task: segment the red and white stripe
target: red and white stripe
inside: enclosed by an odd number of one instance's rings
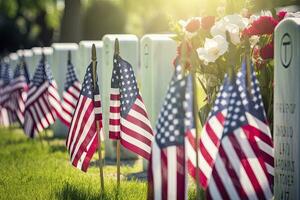
[[[110,103],[109,122],[109,138],[112,139],[120,139],[120,124],[121,126],[120,117],[121,119],[120,112],[121,111],[120,104],[120,95],[119,88],[111,88],[110,99]]]
[[[73,85],[68,88],[67,90],[63,91],[63,100],[61,104],[62,109],[61,118],[60,118],[63,123],[69,127],[70,127],[71,122],[74,112],[75,109],[80,95],[81,85],[79,81],[75,81]]]
[[[151,152],[151,148],[153,137],[153,133],[152,128],[150,122],[148,118],[147,112],[142,99],[140,95],[138,95],[128,114],[123,118],[120,114],[120,100],[119,89],[112,89],[111,92],[110,110],[109,129],[110,139],[120,139],[121,144],[126,148],[134,152],[148,160],[149,160]]]
[[[101,110],[101,104],[100,95],[95,95],[94,100],[81,95],[76,108],[74,114],[66,143],[67,148],[69,152],[72,165],[86,172],[90,161],[94,153],[99,146],[99,137],[96,128],[96,123],[100,123],[99,124],[100,131],[102,131],[102,125],[101,121],[102,117]]]
[[[47,128],[54,123],[56,118],[56,114],[60,112],[61,110],[60,104],[59,97],[56,87],[56,83],[53,81],[50,82],[46,81],[38,89],[36,86],[30,87],[28,94],[28,98],[26,102],[25,108],[25,112],[24,129],[26,134],[30,137],[34,137],[40,132]]]
[[[25,103],[27,99],[27,95],[29,87],[24,76],[20,76],[15,79],[12,80],[11,85],[12,85],[11,90],[11,98],[10,96],[11,101],[10,106],[16,115],[20,123],[23,125],[24,121],[24,115],[25,107]]]
[[[236,130],[231,134],[221,139],[226,111],[211,117],[203,128],[200,139],[200,143],[198,152],[199,166],[199,179],[202,186],[207,189],[208,199],[271,199],[273,195],[271,186],[273,181],[274,162],[273,153],[273,146],[270,131],[267,125],[250,114],[246,113],[247,119],[249,124]],[[190,174],[195,178],[195,153],[188,158],[188,166]],[[194,140],[195,138],[193,134],[188,135],[189,142],[187,148],[195,150]]]
[[[185,147],[184,145],[178,146],[172,146],[162,149],[161,150],[154,139],[152,152],[151,157],[149,164],[148,189],[148,199],[162,200],[167,200],[182,199],[180,200],[188,199],[188,194],[187,189],[188,181],[186,161]]]

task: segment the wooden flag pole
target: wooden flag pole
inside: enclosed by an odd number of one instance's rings
[[[120,184],[120,141],[118,138],[117,142],[116,153],[117,174],[117,189],[119,192]],[[117,38],[115,39],[114,52],[115,55],[119,55],[119,42]]]
[[[98,151],[99,161],[100,180],[100,184],[101,188],[100,194],[103,194],[104,192],[104,184],[103,167],[102,159],[101,146],[100,128],[99,122],[100,121],[96,120],[96,129],[98,137],[99,143]],[[96,48],[94,44],[92,46],[92,62],[93,76],[93,80],[94,90],[96,87],[96,64],[97,60],[96,53]]]

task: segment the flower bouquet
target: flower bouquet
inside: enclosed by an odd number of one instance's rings
[[[215,100],[220,86],[226,73],[230,75],[236,74],[240,67],[243,59],[247,59],[249,65],[253,64],[257,73],[262,93],[264,105],[270,125],[272,128],[273,110],[273,78],[274,64],[273,60],[274,52],[274,30],[276,26],[283,18],[287,16],[287,12],[280,11],[274,18],[271,12],[267,11],[263,11],[258,15],[240,14],[233,14],[217,18],[213,16],[197,17],[192,18],[185,21],[171,22],[171,29],[177,34],[173,39],[179,43],[178,52],[178,56],[187,72],[194,73],[196,78],[205,94],[205,99],[200,99],[200,120],[203,125]]]

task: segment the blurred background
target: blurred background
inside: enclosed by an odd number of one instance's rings
[[[292,5],[300,5],[300,0],[0,0],[0,54],[3,55],[21,48],[30,48],[36,46],[48,46],[54,42],[78,42],[81,40],[100,40],[105,33],[130,33],[140,36],[147,33],[164,33],[169,32],[169,26],[168,24],[170,20],[185,19],[193,16],[214,15],[214,16],[228,14],[235,12],[241,12],[242,8],[247,8],[252,14],[262,9],[274,12],[281,7]]]

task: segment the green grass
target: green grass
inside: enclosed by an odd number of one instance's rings
[[[96,165],[97,154],[95,154],[87,173],[82,172],[71,165],[66,151],[64,139],[61,139],[49,137],[41,141],[38,137],[34,140],[28,139],[20,129],[6,129],[0,128],[0,200],[21,199],[41,199],[45,200],[50,199],[66,199],[83,200],[100,199],[100,192],[99,169]],[[147,198],[147,182],[133,178],[129,179],[128,176],[142,171],[141,160],[129,165],[121,165],[121,181],[120,192],[117,194],[116,185],[116,167],[113,162],[111,165],[107,164],[104,168],[105,182],[105,192],[101,199],[115,199],[138,200]],[[195,185],[191,182],[189,185],[189,199],[195,199]]]
[[[78,199],[100,199],[100,191],[99,170],[95,163],[96,155],[91,166],[86,174],[72,166],[69,162],[63,139],[50,139],[48,144],[45,139],[42,146],[40,139],[31,140],[26,137],[21,130],[11,129],[0,129],[0,199]],[[121,185],[119,199],[146,199],[147,191],[147,185],[145,181],[131,180],[122,180]],[[104,199],[116,199],[117,195],[116,184],[116,167],[111,165],[104,168],[105,180],[105,190]],[[131,173],[135,173],[141,171],[142,167],[140,162],[131,166],[121,166],[122,178]]]

